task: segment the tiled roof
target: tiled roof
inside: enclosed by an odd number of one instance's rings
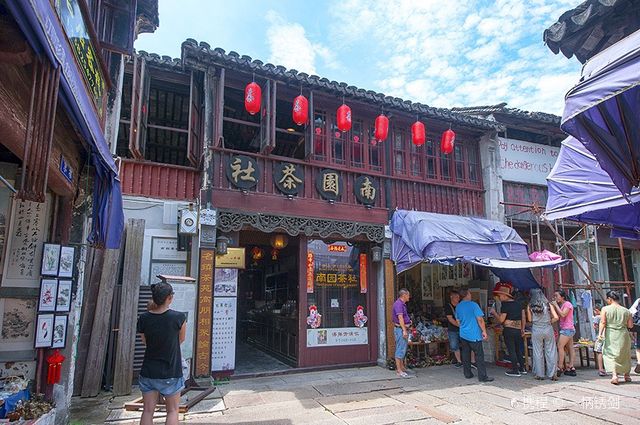
[[[456,107],[452,108],[452,111],[465,114],[485,116],[495,114],[502,114],[517,118],[536,121],[547,124],[553,124],[559,126],[561,122],[561,117],[551,114],[540,112],[534,112],[524,111],[519,109],[506,107],[507,103],[501,103],[496,105],[461,107]]]
[[[498,123],[487,120],[453,112],[449,109],[432,107],[368,90],[361,89],[343,82],[332,81],[315,75],[311,75],[292,69],[288,70],[284,67],[262,62],[245,55],[240,55],[233,51],[227,53],[221,48],[212,48],[205,42],[198,42],[192,39],[187,39],[182,45],[182,53],[183,61],[188,65],[214,64],[275,79],[298,86],[302,84],[310,88],[339,96],[379,105],[388,109],[421,116],[467,127],[484,130],[504,130],[503,126]]]
[[[169,68],[175,71],[179,71],[183,70],[183,64],[181,59],[177,58],[173,58],[165,55],[161,56],[157,54],[153,53],[149,53],[145,51],[138,51],[137,53],[140,57],[144,57],[146,62],[164,68]]]
[[[621,39],[640,29],[640,0],[587,0],[576,7],[562,14],[558,21],[544,31],[543,39],[551,51],[557,54],[561,52],[568,58],[574,55],[582,64],[593,56]]]

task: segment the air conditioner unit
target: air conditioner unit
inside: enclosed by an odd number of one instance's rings
[[[180,211],[178,234],[184,234],[193,235],[197,233],[197,226],[198,218],[197,211],[185,209]]]

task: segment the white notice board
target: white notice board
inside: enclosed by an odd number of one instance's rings
[[[215,297],[213,304],[212,348],[212,371],[231,371],[235,369],[236,331],[237,303],[237,298],[233,297]]]

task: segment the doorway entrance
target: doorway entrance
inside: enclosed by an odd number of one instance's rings
[[[298,297],[299,279],[299,239],[281,234],[271,234],[255,231],[241,231],[239,245],[245,248],[247,259],[247,267],[238,273],[238,305],[236,359],[235,375],[245,375],[286,370],[297,366],[299,331]]]

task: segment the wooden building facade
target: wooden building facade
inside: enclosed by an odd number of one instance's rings
[[[501,127],[489,121],[399,99],[256,60],[190,40],[182,44],[181,61],[140,52],[126,67],[117,152],[123,158],[120,173],[125,196],[138,196],[169,200],[190,200],[196,188],[199,205],[217,210],[216,233],[199,236],[189,251],[195,256],[197,248],[215,247],[220,235],[229,239],[229,247],[245,248],[246,264],[238,273],[234,326],[223,331],[232,334],[231,341],[216,342],[216,296],[208,308],[199,307],[196,323],[206,316],[208,329],[198,328],[195,336],[212,333],[214,352],[207,355],[195,347],[193,366],[198,370],[201,363],[222,374],[230,357],[237,373],[256,372],[245,366],[254,346],[282,361],[282,368],[375,363],[381,358],[385,335],[385,262],[378,254],[385,246],[385,227],[396,207],[458,215],[485,216],[485,203],[479,140],[490,137]],[[253,116],[244,107],[244,88],[252,80],[262,87],[261,111]],[[301,93],[309,99],[309,123],[298,127],[292,120],[292,99]],[[352,128],[346,132],[338,131],[335,110],[345,101],[353,111]],[[383,111],[391,122],[387,141],[374,140],[374,119]],[[410,126],[418,118],[427,126],[426,145],[417,148],[411,142]],[[457,133],[454,151],[449,156],[440,152],[440,135],[450,127]],[[216,344],[233,345],[224,353],[216,352]],[[197,267],[192,267],[191,276],[197,277]],[[364,324],[355,318],[365,316]]]
[[[130,2],[73,0],[69,1],[34,0],[29,2],[6,0],[0,2],[0,193],[0,346],[1,378],[17,375],[32,380],[32,393],[43,393],[56,404],[56,423],[66,423],[76,364],[74,354],[78,342],[77,327],[81,315],[83,291],[91,286],[90,278],[85,280],[83,265],[89,251],[104,253],[119,247],[122,230],[122,212],[118,168],[111,154],[106,135],[114,98],[118,94],[117,75],[124,56],[133,53],[133,42],[138,32],[153,31],[157,25],[157,2],[144,0]],[[58,348],[66,358],[59,383],[47,384],[46,358]],[[57,247],[73,253],[63,277],[62,269],[46,270],[43,252],[54,252]],[[64,291],[53,292],[53,308],[45,308],[40,300],[45,282]],[[42,330],[55,323],[56,333],[51,339],[52,329]],[[52,251],[45,251],[44,244],[52,244]]]

